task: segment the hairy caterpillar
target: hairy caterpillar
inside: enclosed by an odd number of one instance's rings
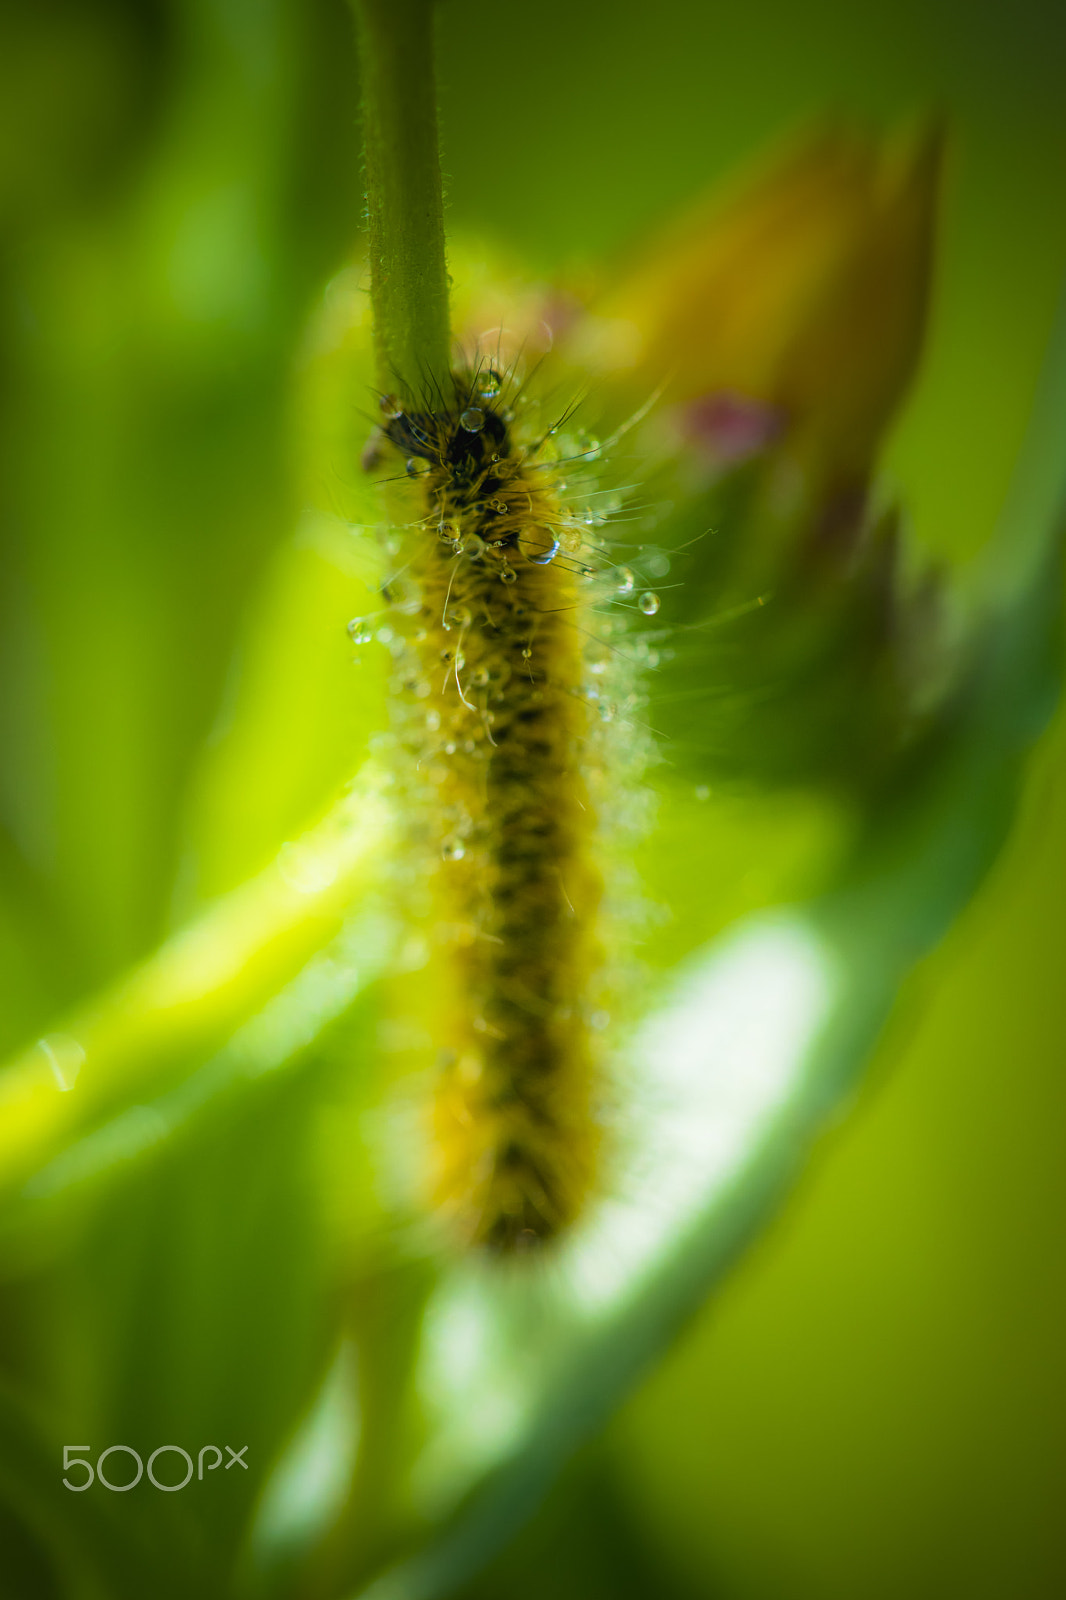
[[[588,532],[563,504],[546,434],[519,444],[513,414],[522,396],[490,366],[452,375],[452,393],[428,396],[416,411],[383,396],[383,435],[403,457],[420,499],[400,570],[386,588],[405,639],[396,674],[403,736],[419,772],[438,961],[443,962],[434,1032],[441,1050],[433,1117],[434,1199],[469,1241],[504,1253],[550,1239],[573,1221],[592,1182],[597,1159],[595,981],[601,958],[598,924],[603,887],[597,846],[602,800],[592,792],[593,752],[615,710],[589,678],[588,637],[602,585],[589,557]],[[633,587],[631,572],[610,578],[612,589]],[[603,647],[590,670],[601,673],[608,654]]]

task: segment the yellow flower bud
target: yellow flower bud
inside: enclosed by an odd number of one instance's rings
[[[818,477],[849,478],[863,473],[913,373],[920,350],[930,283],[933,230],[942,140],[937,128],[901,139],[877,140],[851,132],[824,130],[795,145],[758,177],[718,200],[703,204],[659,237],[651,251],[599,302],[581,340],[601,370],[615,375],[636,393],[664,385],[664,405],[692,409],[697,436],[701,415],[710,427],[743,425],[774,416],[795,452]]]

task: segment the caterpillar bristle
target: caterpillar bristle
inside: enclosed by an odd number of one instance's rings
[[[605,714],[589,681],[586,648],[598,599],[596,559],[580,521],[563,501],[546,449],[558,423],[522,443],[514,419],[522,386],[481,362],[453,375],[450,394],[427,393],[415,408],[382,396],[382,437],[403,459],[420,497],[396,578],[385,588],[404,640],[395,682],[401,738],[413,758],[420,837],[411,847],[423,849],[438,970],[435,1034],[441,1061],[432,1117],[433,1199],[463,1240],[508,1255],[553,1240],[576,1219],[594,1182],[599,1152],[596,1030],[589,1021],[602,953],[598,924],[603,889],[598,846],[598,802],[588,781]]]

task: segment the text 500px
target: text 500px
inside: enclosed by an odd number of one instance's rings
[[[96,1481],[112,1492],[126,1492],[138,1484],[145,1472],[145,1465],[139,1453],[128,1445],[116,1444],[101,1451],[94,1467],[90,1460],[91,1446],[64,1446],[63,1457],[64,1474],[79,1468],[84,1475],[81,1481],[73,1481],[65,1475],[61,1481],[69,1491],[84,1492]],[[192,1456],[180,1446],[167,1444],[157,1447],[147,1459],[147,1479],[156,1489],[166,1492],[175,1492],[186,1487],[195,1474],[202,1481],[205,1471],[216,1471],[223,1463],[222,1449],[215,1445],[206,1445],[198,1451],[195,1467]],[[166,1476],[171,1476],[176,1467],[185,1474],[176,1482],[164,1482],[154,1469],[161,1458],[175,1455],[181,1458],[181,1466],[171,1460]],[[115,1481],[116,1477],[125,1475],[116,1471],[119,1462],[114,1462],[108,1470],[113,1476],[106,1475],[105,1464],[110,1456],[129,1456],[133,1474],[127,1481]],[[224,1446],[227,1456],[224,1471],[236,1466],[248,1471],[248,1463],[243,1458],[249,1446],[245,1445],[238,1450]]]

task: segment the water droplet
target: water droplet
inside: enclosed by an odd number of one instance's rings
[[[501,565],[500,572],[500,581],[507,584],[513,584],[517,578],[515,570],[506,562]]]
[[[376,639],[383,645],[388,646],[393,642],[394,636],[393,630],[387,626],[383,626],[377,632]]]
[[[444,752],[449,755],[453,755],[456,751],[456,745],[454,741],[448,741],[443,745]]]
[[[419,584],[408,578],[396,578],[389,584],[386,598],[403,614],[414,616],[420,611],[422,598]]]
[[[374,428],[366,443],[360,456],[360,466],[364,472],[373,472],[385,462],[385,453],[382,447],[382,441],[385,436],[380,429]]]
[[[406,459],[405,470],[409,477],[418,478],[427,474],[430,470],[430,462],[417,456]]]
[[[384,394],[379,401],[379,407],[383,415],[391,420],[403,416],[403,408],[398,398],[391,394]]]
[[[490,682],[490,674],[487,668],[482,667],[476,670],[471,676],[471,682],[478,687],[486,685]]]
[[[660,610],[660,597],[652,591],[646,591],[640,597],[638,604],[642,613],[649,616],[654,615]]]
[[[460,839],[451,839],[444,842],[442,846],[442,857],[446,860],[461,860],[465,855],[465,847]]]
[[[593,568],[589,566],[583,566],[580,570],[580,575],[586,579],[590,579],[596,574]]]
[[[528,553],[527,559],[533,564],[540,565],[548,565],[553,561],[560,547],[559,540],[548,534],[550,542],[546,549],[542,549],[537,553]]]
[[[475,384],[476,391],[482,396],[487,399],[495,398],[500,392],[502,387],[502,376],[494,367],[485,367],[478,375]]]
[[[499,498],[495,498],[489,501],[490,508],[498,515],[506,514],[508,508],[506,502]]]
[[[66,1092],[72,1090],[86,1058],[86,1052],[80,1043],[70,1035],[54,1033],[37,1040],[36,1048],[45,1057],[59,1090]],[[282,875],[284,876],[284,851],[291,846],[282,846]]]
[[[577,435],[577,444],[579,452],[587,459],[594,460],[599,457],[601,446],[598,438],[586,430],[580,430]]]
[[[663,550],[650,549],[641,556],[642,564],[647,573],[654,578],[662,578],[669,573],[671,564],[669,556]]]
[[[522,650],[521,654],[523,659],[528,660],[532,659],[533,652],[531,648],[527,647]]]
[[[477,407],[469,407],[461,413],[459,420],[462,430],[475,434],[481,431],[484,425],[484,411]]]
[[[635,585],[635,576],[632,570],[627,567],[621,567],[617,573],[617,586],[619,594],[629,594],[633,592]]]
[[[353,643],[358,644],[369,643],[373,635],[366,621],[361,618],[353,618],[347,625],[347,632]]]

